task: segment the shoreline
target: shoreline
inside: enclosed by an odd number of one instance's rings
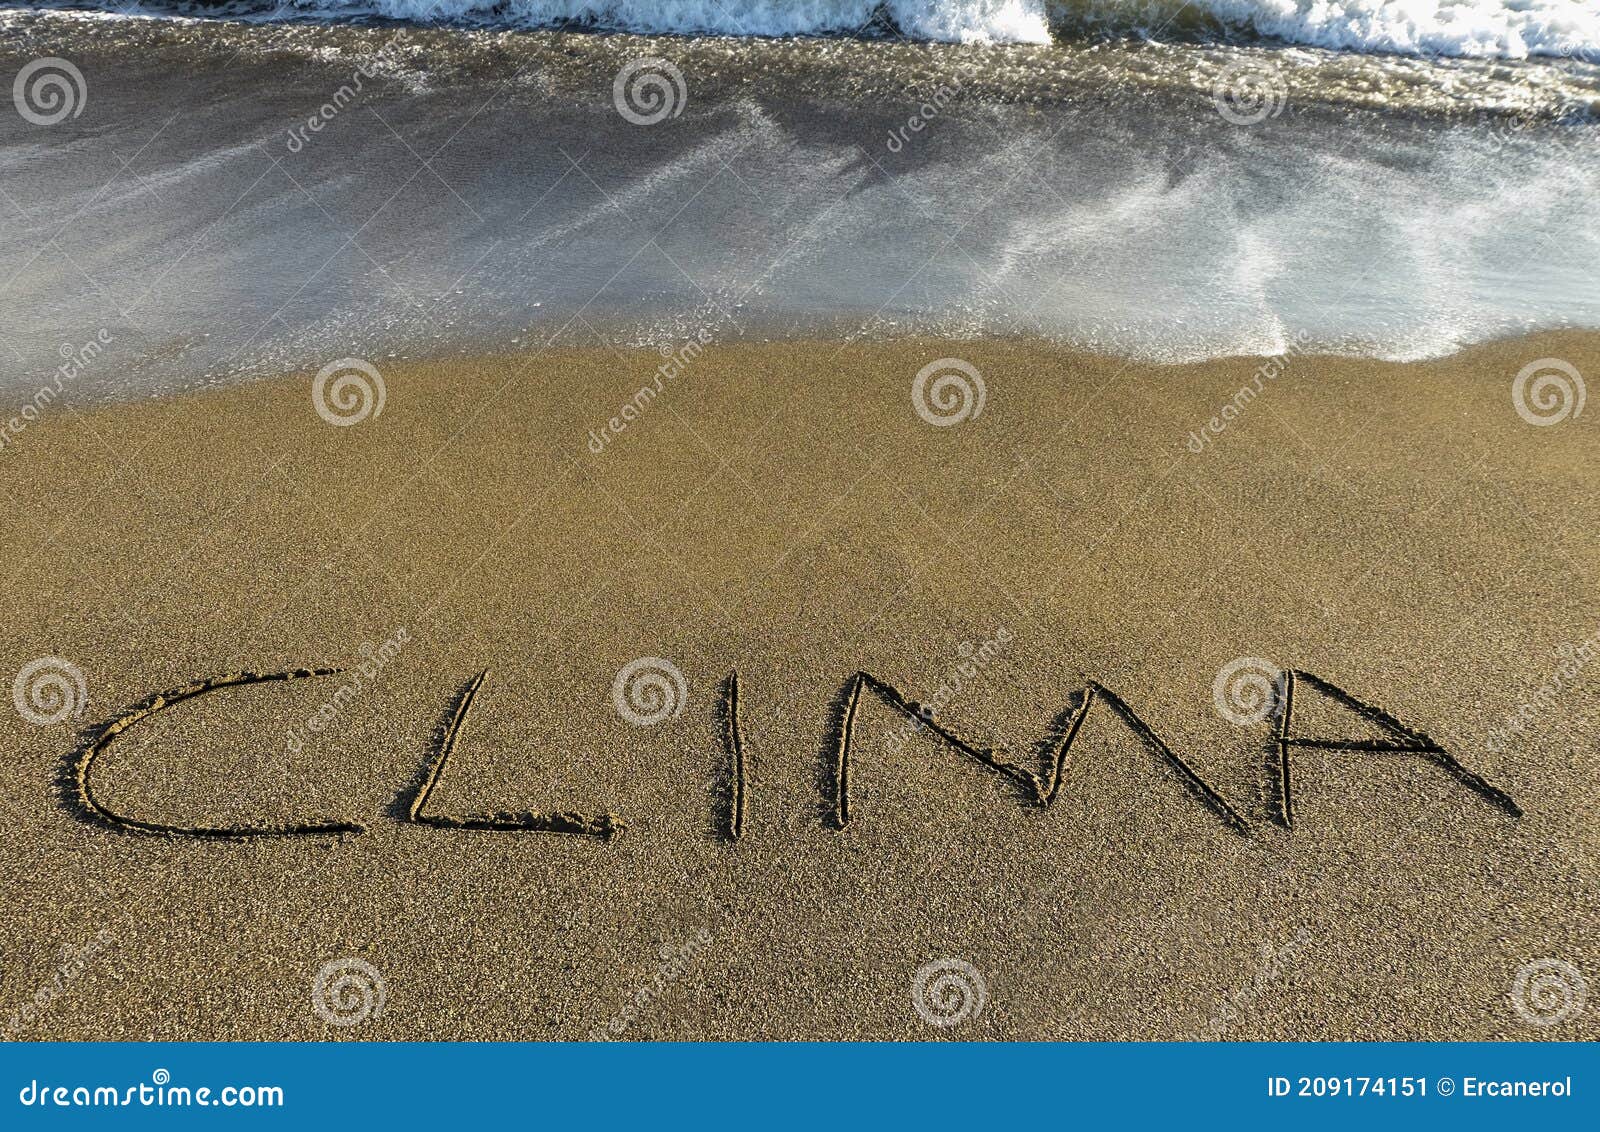
[[[51,413],[0,454],[13,616],[0,631],[11,672],[48,660],[70,710],[43,698],[1,718],[0,847],[19,867],[0,909],[15,958],[0,973],[0,1015],[51,988],[17,1035],[32,1038],[584,1038],[621,1024],[627,1038],[936,1038],[908,989],[930,961],[961,960],[984,978],[988,1005],[954,1034],[966,1038],[1524,1038],[1535,1034],[1507,997],[1521,969],[1548,958],[1600,970],[1593,732],[1600,723],[1600,672],[1588,665],[1600,620],[1593,407],[1541,426],[1518,414],[1512,381],[1541,358],[1600,374],[1600,333],[1555,331],[1407,364],[1294,354],[1200,454],[1183,442],[1251,382],[1261,358],[1161,366],[995,339],[707,345],[641,403],[665,359],[656,351],[569,350],[338,370],[314,398],[315,371],[167,398]],[[380,974],[383,1013],[351,1029],[327,1025],[305,998],[320,965],[342,958]],[[159,692],[226,677],[232,681],[139,718],[84,763],[97,735]],[[168,836],[87,820],[70,781],[76,766],[96,805]],[[1257,713],[1281,673],[1295,672],[1292,720]],[[626,403],[638,416],[596,454],[588,434]],[[1592,1011],[1550,1036],[1596,1037]],[[1332,739],[1365,747],[1281,747],[1282,739]]]
[[[1404,110],[1410,96],[1483,94],[1485,81],[1438,83],[1397,63],[1389,85],[1324,73],[1372,59],[1276,67],[1256,100],[1197,75],[1182,50],[1057,51],[991,68],[980,51],[571,36],[475,36],[339,27],[256,28],[8,14],[6,48],[19,69],[45,56],[71,100],[48,127],[19,113],[0,120],[15,222],[0,235],[0,256],[13,265],[0,305],[14,364],[0,379],[0,400],[59,367],[63,351],[108,336],[114,341],[78,384],[100,396],[165,392],[315,367],[342,356],[433,358],[458,352],[621,342],[676,345],[709,327],[720,340],[903,333],[956,338],[1019,334],[1163,361],[1271,352],[1308,335],[1316,349],[1390,357],[1432,356],[1532,326],[1600,325],[1596,233],[1581,221],[1600,186],[1600,133],[1570,118],[1569,74],[1553,65],[1442,116]],[[1323,79],[1381,100],[1362,110],[1323,97]],[[1196,53],[1222,77],[1235,59],[1222,50]],[[656,110],[630,102],[658,87],[672,97]]]
[[[730,339],[711,338],[704,330],[658,343],[612,342],[602,346],[557,345],[560,331],[536,349],[520,343],[493,349],[444,348],[435,353],[383,356],[381,368],[405,372],[456,369],[470,373],[504,365],[518,366],[536,358],[610,353],[614,358],[656,358],[661,361],[652,372],[667,379],[672,369],[708,350],[841,350],[902,347],[910,351],[941,343],[953,348],[1036,350],[1109,366],[1170,373],[1214,366],[1239,370],[1262,391],[1261,379],[1283,373],[1291,359],[1302,364],[1327,363],[1335,366],[1424,367],[1471,359],[1483,351],[1499,354],[1516,349],[1533,357],[1543,341],[1559,353],[1564,343],[1600,337],[1600,327],[1540,327],[1459,345],[1449,352],[1397,359],[1358,352],[1336,352],[1300,345],[1308,340],[1302,332],[1285,350],[1271,353],[1241,353],[1174,360],[1135,355],[1016,332],[1000,331],[978,335],[943,335],[915,329],[897,333],[880,329],[868,333],[859,324],[842,319],[838,336],[805,331],[792,337],[753,334]],[[269,372],[243,372],[188,385],[91,397],[72,403],[73,381],[91,371],[116,341],[102,331],[75,348],[69,343],[62,346],[63,363],[32,392],[18,386],[17,412],[30,401],[39,413],[59,401],[78,412],[99,413],[125,406],[218,395],[259,386],[278,387],[315,378],[314,371],[303,366]],[[0,416],[0,453],[22,430],[14,425],[38,422],[39,415],[28,418]]]

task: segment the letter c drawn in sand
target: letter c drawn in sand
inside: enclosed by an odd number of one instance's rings
[[[187,837],[221,839],[364,834],[365,827],[349,822],[299,823],[249,827],[245,826],[224,827],[182,826],[133,818],[113,811],[97,800],[92,787],[91,773],[94,761],[121,734],[150,717],[174,705],[223,688],[275,681],[285,681],[335,675],[342,671],[333,667],[265,672],[237,672],[195,681],[179,688],[155,694],[131,708],[99,730],[77,753],[72,765],[71,781],[74,801],[86,815],[110,827],[128,832]]]

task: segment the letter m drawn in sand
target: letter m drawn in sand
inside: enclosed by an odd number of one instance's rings
[[[1247,836],[1251,825],[1210,786],[1185,759],[1175,753],[1117,694],[1092,680],[1078,693],[1076,706],[1059,717],[1063,722],[1043,745],[1044,775],[999,759],[993,750],[976,747],[933,719],[930,713],[885,682],[865,671],[858,672],[845,687],[842,719],[838,728],[833,770],[835,799],[834,820],[837,829],[844,829],[851,821],[850,804],[851,758],[855,721],[863,691],[871,691],[891,708],[907,716],[964,755],[1014,781],[1029,800],[1048,809],[1056,800],[1071,749],[1092,706],[1102,702],[1134,732],[1141,743],[1174,771],[1189,791],[1230,829]]]

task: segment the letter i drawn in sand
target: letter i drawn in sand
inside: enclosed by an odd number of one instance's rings
[[[723,833],[724,838],[732,843],[743,839],[745,825],[747,801],[747,767],[740,715],[740,686],[738,672],[734,669],[725,682],[724,689],[723,719],[725,730],[725,741],[729,760],[729,789]]]

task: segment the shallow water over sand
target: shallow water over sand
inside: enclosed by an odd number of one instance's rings
[[[0,115],[0,179],[11,220],[0,232],[0,329],[9,389],[32,390],[87,341],[112,341],[73,381],[86,393],[122,397],[323,364],[347,356],[381,358],[558,345],[865,334],[1034,335],[1102,352],[1168,361],[1306,350],[1417,359],[1526,329],[1600,325],[1600,142],[1572,95],[1588,81],[1585,65],[1386,64],[1387,88],[1345,55],[1291,67],[1292,52],[1188,49],[1199,74],[1181,82],[1169,53],[1146,48],[968,48],[836,40],[783,43],[154,20],[6,13],[7,74],[41,55],[68,58],[84,78],[77,113],[49,126]],[[618,112],[615,79],[629,62],[663,57],[667,112],[643,125]],[[1258,102],[1218,102],[1207,78],[1243,61],[1285,77]]]

